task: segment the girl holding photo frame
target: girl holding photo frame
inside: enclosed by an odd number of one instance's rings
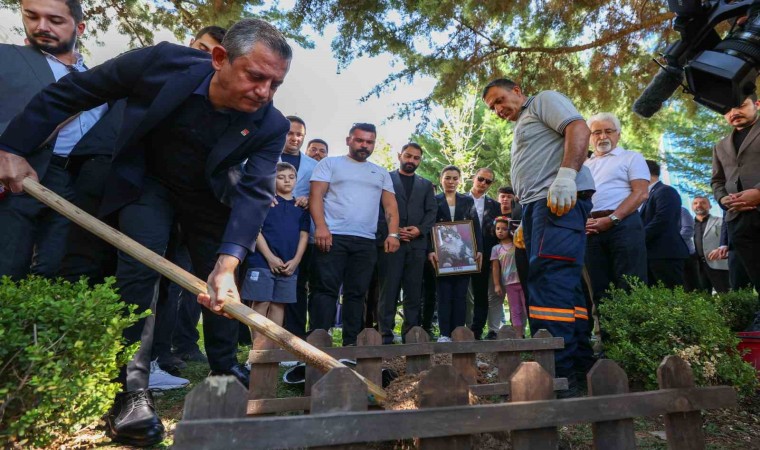
[[[437,271],[437,283],[438,311],[440,334],[438,342],[451,342],[451,333],[456,327],[465,325],[466,303],[466,296],[470,278],[470,273],[442,274],[441,270],[447,262],[439,260],[439,256],[442,252],[438,242],[432,238],[427,256]],[[469,250],[465,248],[454,252],[465,257],[472,257],[478,269],[482,261],[482,243],[481,228],[473,198],[456,192],[461,180],[461,172],[458,167],[450,165],[443,168],[441,172],[440,182],[443,192],[435,197],[438,205],[436,222],[441,223],[459,221],[471,221],[475,244],[474,248]],[[442,239],[447,241],[443,246],[459,246],[464,243],[454,243],[456,239],[444,237],[449,231],[440,232]],[[445,227],[452,230],[458,226]]]

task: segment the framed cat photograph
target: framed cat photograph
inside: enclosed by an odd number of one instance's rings
[[[480,270],[476,260],[477,248],[472,220],[465,221],[445,222],[436,223],[432,229],[434,248],[438,261],[436,269],[439,276],[453,275],[475,273]]]

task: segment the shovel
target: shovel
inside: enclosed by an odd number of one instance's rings
[[[25,178],[23,182],[24,191],[83,228],[153,269],[194,295],[208,292],[206,283],[123,234],[92,216],[30,178]],[[222,311],[246,325],[257,332],[261,333],[308,364],[326,372],[333,368],[347,367],[336,359],[294,335],[259,313],[237,301],[226,301],[223,306]],[[382,388],[357,373],[355,374],[366,384],[372,400],[381,405],[385,403],[386,396]]]

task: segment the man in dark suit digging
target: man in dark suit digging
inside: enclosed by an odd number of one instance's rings
[[[245,19],[232,26],[219,47],[214,48],[210,57],[196,50],[165,43],[128,52],[86,73],[73,73],[41,91],[9,125],[0,138],[0,181],[14,192],[21,192],[23,178],[37,176],[27,161],[57,125],[78,112],[106,102],[127,98],[126,106],[101,213],[115,214],[121,231],[161,255],[165,251],[172,223],[178,222],[184,231],[195,275],[208,280],[209,294],[198,296],[204,307],[204,338],[214,340],[216,355],[208,354],[213,375],[230,374],[244,380],[247,376],[236,360],[237,323],[218,314],[226,297],[239,300],[234,274],[241,260],[252,250],[274,194],[275,168],[290,124],[271,102],[289,70],[292,51],[281,33],[263,20]],[[107,418],[113,439],[132,445],[151,445],[162,440],[164,431],[148,391],[149,364],[155,317],[150,315],[124,332],[128,342],[142,342],[136,356],[122,371],[121,379],[125,387]],[[138,305],[138,312],[155,309],[155,290],[159,275],[125,253],[118,254],[117,285],[124,300]]]

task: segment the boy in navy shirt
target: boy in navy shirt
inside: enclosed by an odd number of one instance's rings
[[[251,308],[281,326],[284,318],[285,303],[296,303],[296,287],[298,266],[307,246],[310,226],[310,217],[308,211],[296,206],[293,194],[297,177],[295,167],[288,163],[279,162],[276,167],[276,202],[270,209],[257,239],[255,252],[246,257],[246,268],[245,276],[242,280],[241,299],[254,302]],[[263,334],[251,331],[254,348],[259,348],[256,341],[266,339]]]

